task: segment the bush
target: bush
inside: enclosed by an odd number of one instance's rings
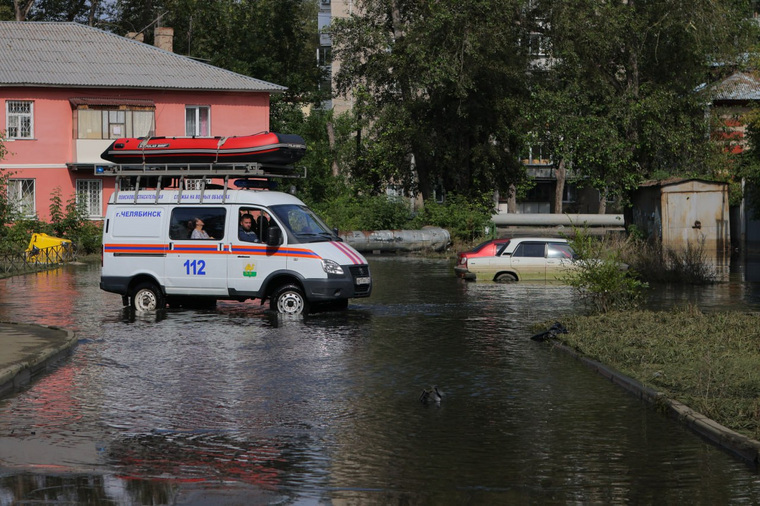
[[[620,248],[610,245],[608,240],[603,240],[592,237],[587,230],[574,229],[574,235],[569,241],[577,256],[575,263],[576,268],[569,271],[564,280],[576,289],[586,305],[592,312],[605,313],[614,310],[623,310],[636,307],[642,300],[647,284],[639,280],[636,272],[623,262]]]
[[[490,224],[491,214],[490,202],[485,198],[474,202],[469,198],[458,195],[450,195],[443,204],[432,201],[428,201],[420,212],[413,217],[407,199],[382,195],[371,196],[367,195],[352,195],[345,192],[324,202],[313,203],[311,207],[331,226],[343,231],[357,230],[417,229],[427,226],[435,226],[447,229],[454,240],[472,241],[483,236]]]
[[[705,284],[714,282],[716,278],[716,269],[707,257],[703,240],[699,243],[689,243],[686,247],[678,249],[662,248],[661,244],[633,238],[629,243],[624,254],[625,261],[635,268],[643,280],[662,283],[669,282],[692,284]]]
[[[102,230],[99,224],[88,220],[76,203],[76,196],[71,196],[64,208],[60,188],[56,188],[52,193],[50,208],[51,222],[47,223],[36,219],[15,219],[11,225],[0,227],[0,251],[19,253],[25,251],[34,233],[44,233],[52,236],[72,240],[79,254],[91,254],[100,252],[102,243]]]
[[[449,194],[443,204],[432,201],[426,202],[425,206],[413,221],[413,228],[420,228],[424,226],[436,226],[447,229],[454,240],[465,241],[472,241],[484,235],[487,228],[494,229],[491,225],[491,217],[493,213],[492,203],[488,197],[482,196],[478,199],[469,198],[463,195]]]

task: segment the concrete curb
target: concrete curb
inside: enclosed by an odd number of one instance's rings
[[[756,465],[760,464],[760,442],[738,433],[693,410],[687,406],[652,389],[610,367],[604,365],[563,344],[553,343],[555,347],[572,356],[588,367],[617,385],[623,388],[636,397],[664,411],[669,417],[677,420],[707,440],[749,463]]]
[[[74,331],[55,326],[25,324],[14,322],[2,322],[3,325],[21,325],[61,331],[67,336],[59,344],[48,346],[35,351],[28,359],[0,369],[0,399],[19,391],[43,374],[52,371],[58,364],[62,360],[70,355],[77,341]]]

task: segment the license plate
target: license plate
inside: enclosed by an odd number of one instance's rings
[[[370,284],[371,280],[371,278],[369,277],[357,277],[355,280],[355,284],[360,285]]]

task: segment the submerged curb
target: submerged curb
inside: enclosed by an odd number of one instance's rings
[[[54,369],[59,362],[70,355],[78,339],[73,331],[59,327],[35,324],[25,324],[13,322],[0,322],[0,326],[8,327],[13,326],[44,329],[48,332],[52,330],[61,332],[61,339],[57,340],[57,344],[42,347],[33,351],[28,357],[11,365],[0,368],[0,399],[17,392],[25,387],[40,376]]]
[[[652,389],[608,366],[602,364],[563,344],[554,343],[554,347],[572,356],[588,367],[635,396],[663,410],[671,418],[676,419],[707,440],[748,462],[756,465],[760,464],[760,441],[752,439],[736,432],[695,411],[687,406]]]

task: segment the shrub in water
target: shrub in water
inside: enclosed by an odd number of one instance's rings
[[[604,313],[614,310],[622,310],[636,307],[640,302],[648,285],[638,279],[638,275],[623,262],[619,249],[610,247],[605,241],[592,237],[587,230],[574,229],[574,234],[569,241],[576,254],[575,267],[565,275],[564,281],[575,288],[588,308],[595,312]]]

